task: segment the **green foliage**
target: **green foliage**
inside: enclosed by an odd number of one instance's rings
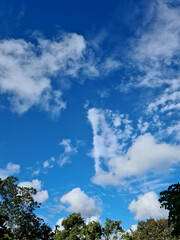
[[[175,238],[171,235],[171,229],[168,225],[168,221],[165,219],[153,220],[155,219],[149,219],[146,221],[141,221],[138,223],[137,230],[133,232],[132,230],[132,237],[131,235],[129,239],[136,240],[162,240],[166,239],[169,240],[173,240],[177,239]]]
[[[38,218],[34,213],[34,210],[40,207],[40,204],[34,200],[33,195],[36,194],[36,190],[32,188],[23,187],[19,187],[17,184],[18,179],[14,177],[9,177],[4,180],[0,179],[0,214],[1,218],[0,222],[1,226],[1,237],[7,237],[5,238],[12,237],[13,239],[26,240],[48,240],[53,238],[53,235],[49,226],[44,223],[43,219]]]
[[[110,236],[113,234],[115,240],[117,237],[118,233],[123,232],[121,225],[120,227],[121,221],[114,221],[107,218],[105,224],[104,229],[99,222],[93,221],[86,224],[85,223],[80,213],[72,213],[74,214],[70,214],[67,218],[62,221],[62,225],[65,229],[61,231],[56,230],[55,239],[56,240],[78,240],[85,239],[90,240],[101,239],[103,235],[106,239],[110,239]]]
[[[91,221],[93,222],[89,222],[86,227],[86,232],[85,237],[86,235],[86,239],[90,240],[101,239],[102,233],[102,228],[100,223],[95,221]]]
[[[74,214],[70,214],[67,218],[62,221],[62,225],[64,228],[64,230],[57,232],[57,234],[55,236],[55,240],[68,239],[74,240],[78,240],[81,239],[81,235],[83,235],[85,226],[84,217],[83,219],[80,213],[72,213]]]
[[[122,223],[119,219],[119,221],[116,221],[106,218],[106,221],[103,229],[105,240],[106,240],[110,239],[110,235],[114,234],[112,235],[116,236],[113,238],[116,238],[117,234],[123,232],[123,230],[121,226],[121,222]]]
[[[169,225],[173,224],[173,230],[172,234],[175,236],[179,237],[180,235],[180,183],[178,183],[168,187],[168,190],[163,191],[160,193],[160,197],[159,202],[160,202],[162,207],[169,210],[169,215],[168,219]]]

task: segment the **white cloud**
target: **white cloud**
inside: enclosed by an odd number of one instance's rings
[[[162,208],[160,208],[160,203],[159,203],[157,194],[154,192],[148,192],[147,194],[141,195],[138,196],[138,200],[133,200],[129,205],[129,207],[128,207],[131,212],[135,214],[135,219],[140,220],[150,218],[167,218],[168,216],[168,211]]]
[[[36,179],[32,180],[32,182],[20,182],[18,185],[18,186],[23,187],[34,188],[38,191],[42,188],[42,184],[41,181],[37,180],[39,179]]]
[[[111,158],[107,161],[103,160],[109,170],[107,172],[101,168],[96,171],[96,173],[92,180],[95,183],[105,185],[117,185],[122,184],[124,180],[132,177],[136,177],[140,176],[149,171],[154,169],[158,170],[162,170],[162,165],[166,168],[171,165],[180,162],[180,145],[173,145],[165,143],[157,143],[154,137],[149,133],[147,133],[138,137],[124,155],[120,155],[119,157]]]
[[[58,144],[64,147],[64,152],[66,153],[70,153],[75,152],[76,154],[77,150],[77,149],[73,147],[72,147],[71,143],[71,139],[64,139]]]
[[[26,187],[31,188],[31,187],[36,189],[37,190],[37,194],[34,195],[34,200],[40,203],[42,203],[46,201],[49,197],[48,195],[48,191],[46,190],[41,190],[42,186],[42,182],[37,179],[33,179],[35,180],[32,180],[32,182],[21,182],[17,185],[20,187]]]
[[[46,201],[49,197],[48,192],[47,190],[43,190],[38,192],[36,193],[38,194],[34,195],[34,200],[40,203],[42,203]]]
[[[50,159],[43,162],[43,167],[46,168],[53,168],[53,164],[52,164],[55,160],[54,156],[53,158],[52,156]]]
[[[104,159],[108,160],[109,158],[113,158],[118,156],[121,152],[126,140],[132,135],[132,131],[131,122],[127,117],[122,114],[117,113],[115,114],[111,112],[113,111],[108,110],[104,111],[100,109],[92,108],[88,110],[88,119],[90,122],[92,127],[93,133],[93,145],[92,156],[94,157],[95,161],[95,170],[98,171],[100,170],[101,160]],[[124,130],[123,131],[118,127],[123,126]],[[123,143],[119,144],[119,140],[123,141]],[[110,120],[108,124],[106,119]]]
[[[71,139],[64,139],[58,144],[64,148],[64,152],[61,154],[60,154],[58,163],[60,163],[58,164],[62,167],[63,165],[71,162],[70,157],[77,153],[77,147],[74,147],[71,142]]]
[[[88,218],[87,219],[86,224],[87,224],[94,221],[97,222],[101,222],[99,217],[101,216],[92,216]]]
[[[178,122],[173,125],[168,127],[167,130],[168,135],[174,135],[177,140],[179,141],[180,139],[180,122]]]
[[[0,178],[4,179],[8,177],[9,176],[13,176],[11,175],[18,174],[20,171],[20,165],[16,164],[14,164],[11,162],[7,164],[6,168],[2,169],[1,167],[0,172]]]
[[[130,88],[137,87],[143,87],[154,88],[152,90],[153,97],[147,107],[146,112],[148,115],[157,113],[159,116],[163,113],[167,115],[175,113],[175,115],[180,108],[180,83],[179,66],[180,60],[179,56],[180,50],[180,5],[174,6],[173,1],[155,0],[151,4],[147,3],[146,10],[146,18],[138,32],[136,38],[132,39],[132,48],[129,55],[135,67],[139,72],[135,79],[131,79],[129,83],[127,83],[127,88],[130,84]]]
[[[64,229],[63,225],[62,227],[62,222],[64,219],[65,218],[61,218],[57,221],[56,225],[60,226],[57,228],[59,231],[65,230]]]
[[[175,8],[164,2],[164,0],[157,0],[151,6],[151,12],[148,8],[149,13],[147,23],[144,27],[143,31],[140,35],[136,49],[136,58],[142,61],[149,59],[153,61],[162,60],[166,61],[166,62],[179,52],[180,48],[179,44],[180,36],[179,37],[180,29],[180,12],[179,8]]]
[[[147,130],[149,126],[149,123],[147,122],[143,122],[141,118],[138,120],[138,126],[137,124],[139,131],[140,129],[141,134],[145,133]]]
[[[40,169],[36,170],[32,173],[32,176],[38,176],[40,172]]]
[[[70,205],[66,210],[66,211],[73,212],[80,212],[84,217],[88,218],[94,216],[100,216],[101,214],[101,209],[95,206],[96,204],[96,199],[88,196],[79,188],[74,188],[68,193],[62,196],[60,200],[61,200],[62,203],[67,203]]]
[[[132,227],[125,232],[130,233],[128,234],[132,235],[132,231],[136,231],[137,229],[137,224],[135,224],[131,226]]]
[[[53,86],[53,78],[58,76],[58,80],[65,77],[76,77],[82,74],[90,77],[99,75],[99,73],[90,57],[86,51],[87,46],[84,37],[75,33],[64,33],[56,39],[51,40],[43,38],[42,36],[38,37],[36,44],[20,39],[5,39],[0,41],[0,93],[6,96],[12,110],[17,113],[22,114],[27,111],[33,106],[37,106],[44,111],[50,112],[54,115],[58,115],[62,109],[66,108],[66,104],[62,99],[62,90],[55,90]]]
[[[131,226],[132,231],[136,231],[137,229],[137,224]]]
[[[170,87],[161,95],[160,96],[157,100],[153,102],[148,105],[148,112],[158,111],[163,112],[169,111],[176,110],[180,109],[180,78],[179,80],[179,87],[178,85],[176,89],[173,89]]]
[[[120,61],[115,59],[111,57],[109,57],[109,59],[108,57],[102,65],[103,71],[106,71],[108,73],[119,68],[121,66],[121,62]]]

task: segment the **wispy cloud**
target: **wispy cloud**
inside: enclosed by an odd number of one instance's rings
[[[64,152],[60,154],[58,162],[59,166],[61,166],[62,168],[63,165],[71,162],[71,159],[70,159],[73,155],[77,153],[77,147],[74,147],[71,142],[71,139],[64,139],[58,144],[64,148]]]
[[[46,168],[53,168],[53,163],[55,162],[55,158],[53,157],[50,158],[50,159],[43,162],[43,167]]]
[[[102,164],[101,160],[105,161],[111,158],[117,157],[118,155],[122,153],[123,148],[128,138],[132,137],[133,131],[131,124],[131,122],[126,115],[118,113],[113,113],[112,111],[108,110],[102,111],[104,110],[100,109],[92,108],[88,110],[88,119],[90,122],[92,127],[93,133],[93,149],[91,154],[95,160],[95,170],[98,172],[100,168],[101,162]],[[110,124],[108,124],[106,119],[110,120]],[[123,131],[121,130],[120,125],[123,129]],[[118,142],[121,141],[121,144]]]
[[[62,82],[67,79],[65,82],[71,81],[72,78],[79,78],[81,83],[85,77],[92,78],[100,76],[100,72],[106,74],[119,68],[120,63],[112,57],[100,61],[99,58],[95,58],[93,50],[85,40],[83,36],[75,33],[63,33],[55,39],[47,39],[40,34],[35,34],[37,42],[29,42],[23,39],[4,39],[0,41],[0,94],[3,94],[6,98],[12,111],[22,114],[24,113],[33,107],[37,107],[46,112],[50,112],[53,116],[57,116],[62,110],[66,108],[66,101],[62,99],[63,87],[68,84]],[[55,88],[57,81],[61,87],[59,89]]]

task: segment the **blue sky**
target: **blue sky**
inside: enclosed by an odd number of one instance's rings
[[[38,192],[34,198],[43,204],[37,214],[43,217],[52,227],[72,212],[81,212],[84,217],[104,221],[105,217],[122,220],[125,230],[136,225],[137,221],[151,217],[156,218],[167,217],[168,212],[159,208],[158,193],[179,180],[180,160],[180,73],[180,4],[179,0],[154,0],[150,2],[142,0],[87,1],[53,0],[25,1],[1,0],[0,5],[0,115],[0,176],[4,178],[11,175],[18,176],[20,186],[34,186]]]

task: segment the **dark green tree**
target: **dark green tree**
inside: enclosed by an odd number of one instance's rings
[[[116,239],[117,238],[117,234],[120,233],[124,232],[121,226],[121,222],[122,223],[119,219],[119,221],[115,221],[108,218],[106,218],[106,220],[103,230],[104,236],[105,240],[109,240],[111,235],[114,235],[114,239]]]
[[[70,214],[67,218],[62,221],[62,225],[64,228],[64,230],[58,231],[56,227],[56,229],[55,240],[80,240],[85,239],[89,240],[102,239],[102,235],[105,239],[110,239],[113,234],[114,239],[118,239],[118,233],[120,233],[124,232],[122,229],[121,225],[121,221],[114,221],[107,218],[106,219],[105,225],[103,229],[101,225],[99,222],[95,221],[89,222],[86,224],[80,213],[72,213],[74,214]]]
[[[59,230],[55,236],[55,240],[68,239],[75,240],[79,240],[84,233],[85,224],[84,219],[81,215],[80,213],[71,213],[67,218],[62,221],[62,225],[64,228],[64,230],[60,231]]]
[[[168,187],[168,190],[167,190],[160,192],[160,196],[159,201],[161,203],[161,207],[163,207],[168,210],[169,210],[169,214],[168,219],[169,225],[172,225],[173,223],[173,229],[172,234],[177,237],[180,237],[180,183],[176,183],[178,184],[174,184]]]
[[[1,213],[0,218],[0,239],[4,240],[8,240],[13,239],[10,237],[11,231],[10,233],[10,229],[7,228],[8,216],[2,215]]]
[[[100,223],[96,221],[91,221],[93,222],[89,222],[86,227],[85,232],[86,239],[90,240],[101,239],[102,233],[102,228]]]
[[[45,240],[52,239],[53,235],[50,228],[42,219],[37,217],[33,211],[41,206],[38,202],[34,201],[33,195],[37,193],[35,189],[31,188],[23,187],[19,187],[17,184],[18,178],[13,177],[9,177],[4,180],[0,179],[0,216],[4,216],[5,220],[3,224],[8,232],[7,233],[15,239],[26,240]]]

